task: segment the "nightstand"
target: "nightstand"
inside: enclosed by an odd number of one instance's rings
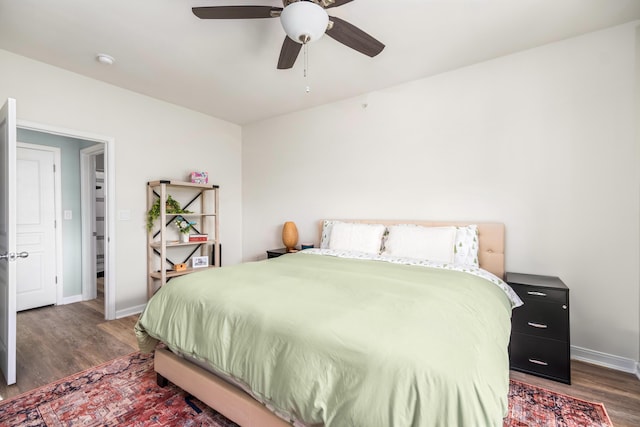
[[[570,384],[570,335],[569,312],[569,288],[557,277],[515,273],[507,272],[506,281],[524,302],[523,306],[514,309],[512,315],[512,331],[509,349],[510,361],[510,368],[519,371],[565,383]]]
[[[278,257],[284,255],[288,253],[286,249],[287,248],[281,248],[277,249],[267,250],[267,258],[269,259]]]

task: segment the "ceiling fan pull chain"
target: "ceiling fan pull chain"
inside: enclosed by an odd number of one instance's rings
[[[305,82],[309,83],[308,82],[307,78],[308,70],[308,43],[304,43],[303,45],[304,55],[304,74]],[[305,93],[310,93],[311,90],[309,85],[307,84],[305,88]]]
[[[307,77],[308,61],[308,45],[306,42],[304,45],[303,43],[304,55],[304,75],[305,79]]]

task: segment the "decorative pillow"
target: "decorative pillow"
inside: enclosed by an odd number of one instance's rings
[[[378,224],[365,224],[353,223],[337,222],[332,225],[329,241],[329,249],[336,250],[343,250],[375,254],[379,254],[381,249],[382,237],[385,230],[385,226]]]
[[[478,230],[477,225],[470,225],[466,226],[456,226],[456,235],[454,251],[454,264],[459,265],[470,265],[475,267],[479,267],[478,254],[479,243],[478,236]]]
[[[329,243],[331,232],[332,229],[334,224],[342,222],[343,221],[331,220],[324,220],[323,225],[321,239],[320,248],[323,249],[329,249]]]
[[[436,262],[453,263],[454,259],[454,247],[457,231],[455,227],[425,227],[413,225],[396,225],[389,227],[389,234],[385,244],[385,255],[427,260]]]

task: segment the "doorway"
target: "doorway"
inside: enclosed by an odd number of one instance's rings
[[[68,150],[62,152],[61,172],[62,180],[62,202],[57,210],[61,213],[62,237],[62,264],[58,276],[59,297],[56,304],[65,304],[95,299],[97,295],[97,251],[92,242],[95,226],[85,227],[86,217],[95,221],[95,182],[89,183],[83,182],[81,171],[83,162],[85,158],[83,150],[87,150],[94,157],[102,153],[104,160],[104,197],[103,201],[104,237],[103,270],[104,294],[104,317],[108,320],[115,318],[114,268],[113,270],[114,247],[110,238],[110,230],[114,230],[113,215],[114,203],[110,203],[114,196],[113,187],[113,139],[86,133],[19,121],[18,126],[18,140],[37,144],[55,145],[65,143]],[[86,194],[85,187],[94,188],[94,194]],[[87,212],[86,206],[91,200],[92,212]]]
[[[96,144],[80,150],[81,203],[82,207],[82,235],[83,247],[87,249],[82,251],[83,277],[83,301],[104,298],[105,254],[105,197],[107,193],[106,188],[104,160],[105,149],[103,144]]]

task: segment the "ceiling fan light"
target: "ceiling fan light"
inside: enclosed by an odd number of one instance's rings
[[[283,9],[280,17],[282,25],[288,37],[297,42],[302,44],[312,42],[321,38],[324,34],[327,28],[329,20],[328,15],[324,9],[319,5],[309,1],[298,1],[287,6]]]

